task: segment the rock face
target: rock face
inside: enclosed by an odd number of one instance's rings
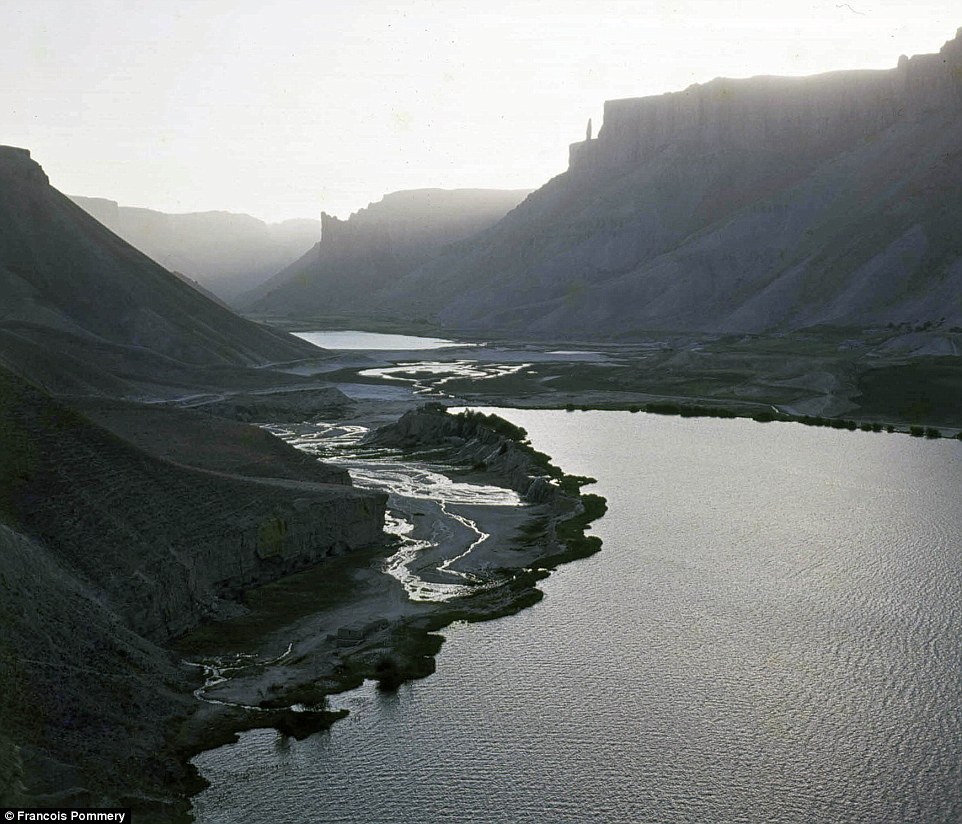
[[[647,98],[609,101],[598,137],[572,146],[569,170],[546,184],[485,234],[403,276],[373,302],[371,311],[432,320],[454,333],[593,338],[628,336],[654,331],[752,332],[794,330],[825,325],[863,328],[892,323],[962,325],[962,246],[956,226],[962,218],[962,38],[957,37],[936,54],[902,58],[893,70],[842,72],[806,78],[759,77],[745,80],[717,80],[676,93]]]
[[[320,221],[312,219],[301,219],[269,224],[248,215],[219,211],[179,214],[171,214],[143,208],[123,207],[113,201],[100,198],[71,196],[73,201],[113,232],[168,270],[180,273],[229,303],[236,296],[257,286],[299,258],[319,240]]]
[[[0,146],[0,360],[5,351],[32,349],[31,358],[43,358],[42,350],[53,347],[57,356],[97,350],[117,360],[150,352],[171,362],[195,366],[244,366],[317,357],[318,350],[292,337],[247,321],[211,301],[119,238],[48,184],[47,177],[25,150]],[[27,356],[11,355],[5,360],[24,364]]]
[[[238,300],[237,305],[246,310],[259,313],[290,315],[330,314],[363,310],[378,293],[393,284],[396,279],[439,254],[442,249],[471,237],[493,225],[522,200],[529,191],[423,189],[395,192],[357,212],[346,221],[322,214],[321,241],[310,252],[266,283]]]

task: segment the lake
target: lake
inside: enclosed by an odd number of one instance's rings
[[[478,345],[437,338],[350,330],[341,331],[322,331],[296,332],[291,334],[324,349],[341,350],[419,351],[454,347],[472,347]]]
[[[283,822],[620,822],[946,822],[962,820],[962,448],[958,442],[737,420],[694,419],[614,412],[495,410],[529,430],[533,444],[570,472],[599,478],[594,490],[608,498],[609,514],[593,527],[605,545],[594,557],[564,566],[542,583],[545,601],[509,619],[447,628],[436,674],[385,696],[368,685],[339,698],[353,713],[329,731],[297,743],[264,729],[194,760],[212,786],[194,800],[198,820],[210,824],[241,820]]]

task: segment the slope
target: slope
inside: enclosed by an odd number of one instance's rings
[[[178,272],[209,290],[219,298],[227,301],[255,287],[300,257],[317,242],[320,235],[320,221],[313,219],[298,219],[269,224],[249,215],[219,211],[177,214],[171,214],[149,209],[121,206],[112,200],[70,195],[70,199],[119,236],[168,270]]]
[[[304,256],[263,285],[238,299],[237,304],[246,311],[263,314],[311,316],[366,311],[372,296],[392,285],[398,278],[441,253],[443,249],[473,236],[495,224],[528,194],[528,190],[495,190],[473,189],[453,190],[423,189],[393,193],[355,213],[346,222],[323,213],[321,241]]]
[[[211,301],[116,236],[54,188],[26,150],[0,146],[0,333],[9,332],[42,345],[49,335],[59,335],[77,343],[74,353],[92,345],[110,348],[120,359],[147,351],[187,366],[244,366],[317,357],[317,350],[290,336],[249,322]],[[63,337],[57,345],[63,350]]]
[[[568,171],[549,182],[489,231],[410,272],[370,301],[369,313],[430,320],[451,332],[555,337],[612,338],[658,332],[754,332],[795,330],[820,326],[857,327],[906,324],[962,325],[962,248],[955,228],[962,215],[962,39],[958,36],[937,54],[903,58],[893,70],[844,72],[805,78],[723,79],[668,95],[606,102],[604,126],[597,139],[572,145]]]

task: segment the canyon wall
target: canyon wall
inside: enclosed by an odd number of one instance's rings
[[[474,189],[453,190],[423,189],[392,193],[353,214],[346,221],[323,213],[320,243],[302,258],[263,285],[238,299],[237,305],[249,312],[296,316],[363,311],[379,293],[403,275],[451,247],[478,234],[496,223],[528,194],[527,190],[514,191]]]
[[[956,37],[935,54],[901,58],[891,70],[841,72],[802,78],[757,77],[741,80],[719,79],[678,92],[646,98],[608,101],[599,137],[571,145],[569,169],[532,194],[490,230],[407,273],[369,301],[369,315],[423,318],[454,334],[610,338],[669,332],[766,332],[828,326],[861,329],[898,324],[962,326],[962,251],[954,228],[962,217],[962,38]]]

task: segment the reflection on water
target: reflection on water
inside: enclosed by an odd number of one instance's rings
[[[541,584],[547,598],[533,609],[492,623],[451,626],[434,675],[384,697],[368,686],[344,697],[354,712],[323,735],[292,743],[269,731],[246,732],[239,742],[195,759],[212,786],[195,800],[200,823],[246,820],[286,822],[585,822],[956,822],[962,820],[962,467],[960,443],[743,421],[697,420],[620,413],[501,410],[568,471],[597,477],[610,511],[593,529],[605,542],[600,554],[562,568]]]
[[[325,331],[297,332],[292,334],[323,349],[342,350],[369,350],[402,351],[427,350],[454,347],[473,347],[479,344],[457,342],[439,338],[369,332],[354,330],[345,330],[341,331]]]

